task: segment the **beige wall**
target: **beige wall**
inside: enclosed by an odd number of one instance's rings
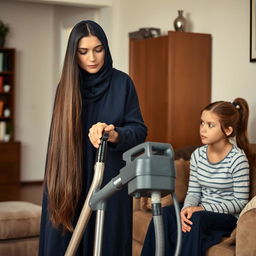
[[[17,53],[16,60],[16,90],[15,95],[16,101],[16,105],[15,109],[16,113],[15,127],[16,131],[16,140],[22,141],[22,150],[21,181],[27,181],[42,180],[44,173],[45,158],[54,96],[60,73],[60,63],[62,62],[67,40],[66,36],[68,31],[79,19],[95,19],[95,9],[87,9],[83,8],[47,5],[4,1],[0,3],[0,18],[10,25],[11,32],[8,37],[6,42],[8,47],[16,48]]]
[[[45,158],[54,94],[59,77],[69,31],[78,20],[85,19],[93,19],[100,22],[108,35],[115,67],[128,72],[128,32],[136,30],[141,27],[159,27],[165,34],[169,30],[173,30],[173,21],[177,16],[177,9],[183,9],[186,17],[190,20],[190,32],[211,33],[213,46],[212,53],[212,100],[232,100],[237,96],[246,98],[250,104],[251,113],[249,124],[249,139],[256,144],[256,102],[255,98],[256,78],[256,63],[249,63],[249,1],[239,0],[218,0],[214,1],[196,0],[162,0],[158,1],[152,0],[113,0],[106,2],[110,7],[99,9],[87,9],[79,7],[59,6],[10,1],[0,1],[0,18],[10,24],[11,32],[7,41],[8,46],[17,48],[16,111],[16,139],[22,141],[22,167],[21,180],[26,181],[43,179]],[[78,1],[62,0],[68,4]]]
[[[131,0],[127,1],[121,0],[113,0],[114,9],[116,14],[113,19],[118,16],[118,21],[112,26],[116,26],[115,40],[113,42],[114,56],[115,64],[124,71],[128,71],[128,32],[137,30],[142,27],[158,27],[165,33],[169,30],[173,30],[173,21],[177,16],[177,10],[182,9],[190,22],[190,32],[207,33],[212,34],[212,101],[221,100],[226,100],[231,101],[237,97],[244,97],[248,101],[250,109],[249,130],[249,138],[251,142],[256,143],[256,95],[255,91],[256,85],[256,63],[249,63],[249,1],[239,0],[217,0],[213,1],[197,0],[162,0],[158,1],[150,0]]]

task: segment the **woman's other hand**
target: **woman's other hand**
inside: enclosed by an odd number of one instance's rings
[[[180,214],[181,218],[182,230],[184,232],[190,232],[191,228],[192,223],[193,224],[190,220],[194,212],[201,211],[205,210],[204,209],[203,207],[199,206],[190,206],[192,207],[188,207],[182,210]]]
[[[100,143],[100,140],[104,131],[109,132],[109,136],[108,141],[114,143],[116,143],[118,140],[118,134],[115,130],[115,126],[111,124],[109,125],[105,123],[104,123],[99,122],[95,124],[89,129],[89,133],[88,135],[91,142],[95,148],[98,148]]]

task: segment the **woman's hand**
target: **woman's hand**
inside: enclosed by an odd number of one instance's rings
[[[108,124],[99,122],[95,124],[89,129],[89,133],[88,135],[91,142],[95,148],[98,148],[100,143],[100,140],[104,131],[109,132],[109,136],[108,141],[114,143],[116,143],[118,140],[118,134],[115,130],[115,126],[111,124],[109,126]]]
[[[190,232],[191,228],[192,223],[193,224],[190,220],[191,216],[192,218],[193,213],[199,211],[203,211],[204,209],[203,207],[199,206],[190,206],[192,207],[188,207],[182,210],[180,214],[181,218],[182,230],[184,232]]]

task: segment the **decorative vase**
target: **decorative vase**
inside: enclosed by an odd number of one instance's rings
[[[183,16],[183,10],[178,10],[178,16],[174,21],[174,27],[176,31],[182,31],[184,32],[186,28],[186,20]]]

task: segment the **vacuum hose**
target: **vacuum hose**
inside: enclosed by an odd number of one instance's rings
[[[182,240],[182,236],[181,229],[182,231],[180,216],[180,210],[178,202],[176,198],[176,196],[174,192],[171,193],[173,200],[176,215],[177,227],[177,240],[175,254],[173,255],[178,256],[180,255],[181,244]]]
[[[155,256],[163,256],[164,254],[164,250],[165,246],[164,241],[164,231],[162,215],[161,198],[161,193],[158,191],[153,191],[151,194],[152,210],[153,218],[155,233],[155,243],[156,247],[155,252]],[[175,256],[179,256],[181,247],[181,238],[182,236],[181,231],[181,227],[180,212],[179,205],[174,192],[171,193],[172,196],[175,210],[177,225],[177,243],[176,245]]]
[[[153,218],[155,233],[156,248],[155,252],[155,256],[163,256],[164,254],[164,232],[162,216],[161,197],[161,192],[157,191],[153,191],[151,194],[152,210]]]

